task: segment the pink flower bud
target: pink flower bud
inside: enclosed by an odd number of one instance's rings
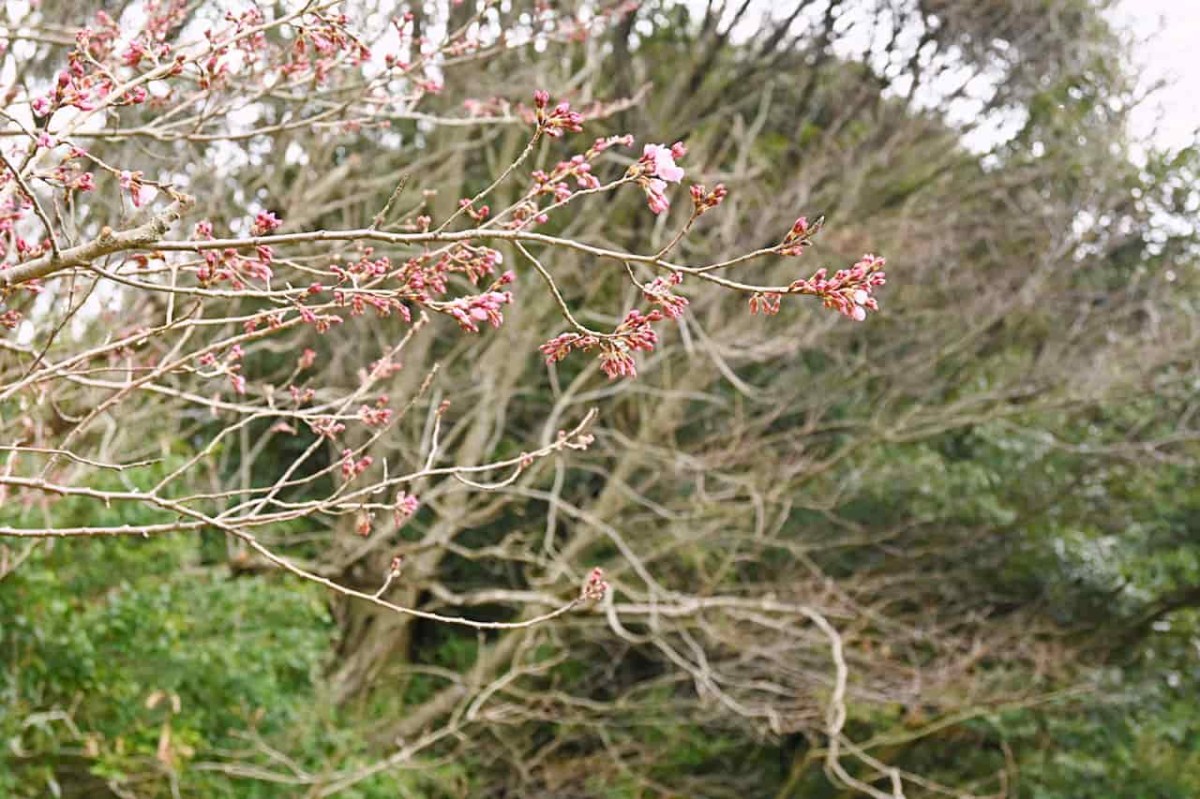
[[[580,596],[581,600],[591,602],[596,602],[604,599],[609,590],[609,585],[604,578],[604,571],[599,567],[594,567],[589,573],[582,586]]]

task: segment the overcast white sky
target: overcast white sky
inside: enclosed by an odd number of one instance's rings
[[[1129,30],[1138,40],[1134,53],[1148,81],[1165,80],[1170,83],[1136,113],[1133,120],[1134,134],[1139,137],[1153,137],[1158,144],[1175,147],[1188,145],[1200,124],[1200,0],[1121,0],[1114,13],[1118,23]]]
[[[1117,0],[1111,12],[1114,23],[1129,34],[1134,43],[1133,56],[1145,79],[1143,90],[1161,81],[1167,83],[1136,111],[1131,122],[1135,139],[1175,149],[1190,144],[1200,127],[1200,0]],[[768,16],[775,18],[787,10],[789,4],[780,0],[752,0],[752,13],[743,21],[744,35],[752,35],[757,29],[757,17]],[[869,43],[869,25],[851,30],[841,41],[842,47],[859,58]],[[976,133],[976,145],[986,150],[999,132],[986,129]],[[683,0],[699,11],[706,5],[705,0]],[[820,7],[813,7],[818,18],[823,11]]]

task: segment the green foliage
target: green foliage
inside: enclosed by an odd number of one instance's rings
[[[53,757],[82,750],[93,757],[92,774],[114,779],[156,757],[164,726],[169,724],[171,755],[182,769],[195,754],[235,745],[237,731],[271,735],[308,722],[331,629],[323,594],[290,581],[233,578],[225,568],[206,566],[200,556],[200,540],[190,535],[166,535],[145,539],[52,540],[38,545],[25,563],[0,584],[0,647],[6,656],[0,678],[0,736],[12,743],[6,779],[13,790],[25,785],[35,796],[54,774]],[[95,504],[66,498],[49,509],[56,527],[84,524],[148,524],[165,518],[132,503],[116,503],[98,513]],[[104,488],[145,485],[159,472],[147,470],[98,482]],[[0,522],[18,524],[35,511],[5,507]]]

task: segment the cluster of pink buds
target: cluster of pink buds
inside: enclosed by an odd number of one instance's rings
[[[523,199],[514,206],[503,226],[510,229],[524,229],[547,222],[548,218],[539,205],[537,198],[548,195],[553,203],[563,203],[570,199],[577,190],[594,190],[602,185],[593,173],[593,163],[600,154],[615,146],[632,146],[634,139],[629,134],[596,139],[589,149],[566,160],[559,162],[551,171],[535,170],[532,174],[534,183]],[[571,184],[572,179],[575,184],[574,189]]]
[[[546,358],[546,362],[550,364],[564,360],[573,350],[588,351],[597,345],[600,340],[598,336],[588,334],[572,333],[563,333],[540,345],[539,349]]]
[[[92,111],[105,104],[126,105],[146,102],[150,97],[147,88],[139,83],[129,86],[119,98],[111,96],[117,87],[116,73],[122,68],[136,68],[147,58],[170,64],[170,46],[164,42],[168,29],[182,24],[182,13],[187,13],[186,4],[176,0],[170,3],[148,3],[144,16],[144,30],[119,53],[116,46],[122,41],[122,29],[104,10],[97,13],[94,24],[78,31],[75,38],[75,47],[68,56],[68,67],[57,74],[52,93],[32,99],[31,109],[36,117],[46,117],[63,107],[73,107],[83,111]],[[176,56],[169,77],[182,72],[183,56]],[[164,11],[165,6],[172,6],[174,11]]]
[[[121,63],[125,66],[135,69],[148,54],[147,48],[139,41],[136,39],[131,41],[121,57]]]
[[[245,394],[247,385],[245,376],[240,373],[241,368],[241,364],[236,362],[242,358],[243,352],[241,346],[235,344],[228,356],[228,360],[225,367],[234,390],[238,394]]]
[[[643,287],[643,294],[647,301],[661,308],[664,315],[672,319],[678,319],[682,317],[689,303],[687,298],[673,294],[671,289],[682,282],[682,275],[677,272],[673,272],[668,275],[654,279]]]
[[[0,201],[0,235],[11,242],[18,261],[22,261],[40,256],[51,249],[48,238],[39,243],[30,241],[17,233],[19,224],[26,219],[34,207],[33,199],[21,189]],[[15,185],[8,171],[0,171],[0,189]],[[18,288],[35,294],[41,291],[41,281],[29,281],[37,284],[31,288],[26,284],[21,284]],[[0,270],[8,268],[8,263],[0,262]]]
[[[596,602],[603,600],[609,590],[609,584],[604,578],[604,572],[602,568],[598,567],[594,567],[589,573],[582,586],[580,596],[581,601]]]
[[[481,278],[495,274],[496,267],[504,263],[503,254],[497,250],[484,246],[474,245],[470,242],[461,242],[455,244],[443,253],[432,269],[440,275],[446,272],[456,272],[464,274],[472,284],[478,284]]]
[[[393,515],[396,526],[401,527],[416,513],[419,508],[420,504],[419,500],[416,496],[410,495],[401,490],[397,495],[393,504]]]
[[[9,241],[18,262],[41,256],[51,249],[49,238],[44,239],[40,242],[31,241],[18,233],[20,223],[27,218],[34,206],[33,200],[22,189],[0,200],[0,236]],[[42,284],[39,279],[20,284],[14,289],[36,294],[41,292]],[[9,173],[0,171],[0,191],[14,184]],[[0,262],[0,270],[6,269],[11,265],[6,262]]]
[[[567,181],[573,177],[579,189],[594,189],[600,186],[600,182],[592,173],[592,165],[586,154],[578,154],[566,161],[559,162],[551,172],[547,173],[542,170],[537,170],[532,173],[535,183],[531,194],[552,194],[555,202],[563,202],[570,198],[573,192]]]
[[[261,10],[257,8],[252,7],[239,14],[227,10],[224,18],[226,22],[232,23],[237,34],[247,33],[263,25],[265,18]],[[254,55],[262,52],[267,46],[267,40],[265,34],[259,30],[248,36],[244,36],[237,41],[236,47],[249,55]]]
[[[94,174],[84,171],[80,165],[70,160],[71,155],[66,159],[52,170],[49,176],[50,180],[59,182],[65,191],[89,192],[94,190],[96,186]]]
[[[32,243],[23,237],[16,237],[15,248],[19,261],[23,261],[38,257],[42,255],[49,249],[48,242],[37,243],[37,242]]]
[[[298,35],[294,38],[286,63],[279,68],[280,77],[297,78],[310,78],[319,84],[325,83],[338,64],[340,59],[347,58],[352,64],[359,65],[370,59],[371,54],[369,48],[347,29],[347,17],[343,14],[329,14],[313,13],[306,24],[299,28]],[[253,26],[253,21],[242,17],[237,20],[240,29]],[[253,47],[257,51],[263,51],[264,47]]]
[[[539,90],[534,93],[534,102],[536,110],[536,120],[539,130],[552,137],[560,137],[567,132],[582,132],[583,116],[575,111],[571,110],[570,104],[566,101],[559,102],[553,109],[549,109],[550,97],[547,91]]]
[[[547,223],[549,216],[542,212],[534,201],[526,199],[514,206],[509,216],[509,221],[501,224],[502,226],[511,229],[522,229]]]
[[[315,391],[311,388],[300,388],[294,385],[288,385],[288,391],[294,404],[298,407],[305,405],[312,401],[315,396]],[[311,427],[316,432],[321,433],[316,424]],[[335,430],[330,433],[330,437],[341,431]],[[340,429],[344,431],[344,424]]]
[[[415,14],[411,11],[405,11],[398,17],[392,17],[389,22],[398,35],[402,44],[410,43],[414,40],[413,33],[415,26]],[[406,71],[411,67],[410,63],[393,54],[388,54],[385,58],[385,62],[389,68],[395,68]]]
[[[438,80],[420,76],[410,75],[410,79],[415,87],[417,87],[421,92],[431,94],[438,94],[442,92],[444,88],[444,84]]]
[[[226,248],[220,251],[210,249],[203,252],[204,264],[196,268],[196,276],[201,285],[206,286],[228,281],[235,289],[243,289],[247,285],[242,275],[268,283],[274,274],[271,266],[275,255],[269,246],[257,244],[254,248],[254,258],[242,256],[235,248]],[[252,230],[255,236],[273,229],[280,223],[272,213],[260,213]],[[213,239],[213,227],[210,221],[203,220],[195,225],[194,234],[197,239],[208,240]]]
[[[649,208],[654,214],[659,214],[669,209],[670,203],[665,194],[667,183],[679,183],[684,176],[684,170],[676,164],[676,160],[686,155],[687,149],[680,141],[668,148],[664,145],[650,144],[645,145],[642,157],[630,170],[646,194]]]
[[[402,362],[388,358],[390,359],[380,359],[371,363],[368,374],[371,379],[378,379],[390,377],[403,369]]]
[[[335,438],[345,430],[345,426],[332,417],[319,417],[309,421],[309,426],[317,435],[331,439]]]
[[[711,192],[702,184],[694,184],[689,188],[693,201],[695,215],[698,216],[720,205],[729,192],[723,184],[718,183]]]
[[[435,252],[427,252],[409,259],[388,276],[401,285],[401,293],[412,303],[429,306],[434,310],[449,314],[459,321],[463,328],[472,332],[478,332],[477,321],[487,321],[498,327],[503,320],[499,307],[512,301],[511,295],[499,289],[515,281],[516,275],[511,270],[501,273],[481,295],[462,298],[447,302],[438,302],[433,299],[446,294],[449,288],[449,278],[453,272],[464,274],[472,284],[479,284],[482,278],[494,274],[497,268],[504,260],[502,253],[492,248],[461,242]],[[410,319],[411,311],[396,299],[394,308],[406,319]]]
[[[245,377],[241,374],[241,361],[244,355],[244,351],[240,344],[234,344],[229,350],[224,360],[220,362],[213,352],[205,352],[198,358],[198,362],[202,367],[211,368],[217,370],[209,377],[223,374],[228,376],[234,390],[238,394],[245,394],[247,385]]]
[[[320,334],[325,334],[335,325],[339,325],[343,323],[343,319],[339,316],[332,314],[317,314],[309,308],[303,305],[298,305],[297,310],[302,321],[306,324],[310,325]]]
[[[257,214],[250,232],[251,236],[261,236],[275,231],[283,222],[272,212],[264,211]]]
[[[348,449],[343,451],[341,466],[341,471],[343,478],[350,480],[360,475],[368,469],[373,462],[372,456],[367,455],[355,460],[352,450]]]
[[[637,369],[632,353],[638,351],[651,352],[657,344],[657,334],[651,326],[665,318],[661,311],[653,310],[645,315],[635,309],[630,311],[613,333],[603,337],[585,333],[569,333],[561,334],[541,345],[539,349],[546,356],[547,364],[561,361],[572,351],[589,351],[595,348],[599,349],[599,359],[602,371],[611,379],[622,377],[636,377]]]
[[[182,26],[193,9],[186,0],[156,0],[145,5],[144,13],[146,17],[144,28],[146,34],[152,41],[161,42],[165,40],[171,30]]]
[[[781,295],[776,292],[758,292],[753,294],[749,302],[750,314],[755,315],[761,313],[765,315],[774,315],[779,312]]]
[[[390,316],[393,310],[398,310],[407,321],[410,315],[407,308],[397,299],[393,297],[384,297],[376,294],[357,291],[350,293],[340,288],[332,292],[335,303],[343,307],[349,306],[351,316],[360,316],[364,314],[368,305],[374,309],[378,317],[383,318]]]
[[[871,254],[866,254],[849,269],[839,270],[831,277],[827,277],[827,270],[819,269],[810,279],[794,281],[789,287],[790,292],[821,297],[826,308],[831,308],[848,317],[858,321],[865,320],[868,311],[877,311],[879,307],[876,299],[872,296],[875,289],[887,282],[884,270],[885,259]]]
[[[140,207],[150,201],[155,196],[155,188],[143,185],[143,173],[139,171],[121,171],[119,179],[119,183],[122,189],[127,192],[134,207]]]
[[[635,309],[630,311],[611,337],[603,342],[600,358],[602,369],[610,379],[620,376],[636,377],[636,365],[631,355],[635,351],[652,352],[658,342],[657,334],[651,326],[665,318],[659,310],[653,310],[645,315]]]
[[[508,291],[490,291],[482,294],[455,299],[444,306],[446,312],[458,321],[459,325],[468,332],[479,332],[478,322],[486,321],[497,329],[503,322],[502,307],[513,302],[513,294]]]
[[[487,219],[490,215],[490,208],[487,204],[483,205],[477,210],[473,207],[471,200],[467,198],[463,198],[459,200],[459,206],[465,214],[475,221],[480,223]]]
[[[68,69],[59,72],[52,97],[39,97],[33,100],[31,107],[34,114],[39,117],[49,116],[55,109],[62,107],[73,107],[83,111],[95,110],[115,87],[110,77],[88,72],[80,55],[76,52],[71,55]]]
[[[795,222],[780,245],[778,251],[783,256],[800,256],[807,247],[811,246],[812,240],[820,230],[822,225],[821,218],[810,224],[806,217],[800,216]]]
[[[368,427],[384,427],[388,425],[392,418],[393,412],[385,406],[388,404],[388,397],[384,396],[380,396],[376,401],[374,406],[362,405],[359,410],[359,417]]]
[[[120,35],[120,26],[109,14],[102,10],[96,14],[93,26],[85,27],[76,32],[75,39],[78,53],[84,54],[97,61],[102,61],[109,57],[113,47]]]
[[[329,271],[338,278],[338,284],[353,283],[353,277],[358,276],[367,278],[383,276],[391,270],[392,266],[391,260],[385,255],[378,258],[373,258],[374,248],[365,246],[361,250],[361,257],[343,267],[333,264],[329,265]],[[320,283],[314,283],[310,289],[310,293],[316,293],[324,288]],[[276,220],[276,225],[281,224]]]

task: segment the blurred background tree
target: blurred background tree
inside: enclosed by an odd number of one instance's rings
[[[373,592],[397,548],[408,555],[397,603],[505,621],[556,604],[547,587],[580,559],[605,565],[615,593],[603,610],[524,630],[480,634],[400,617],[299,584],[217,536],[3,544],[0,791],[28,796],[832,797],[854,796],[825,773],[825,702],[831,687],[827,640],[786,608],[815,607],[841,631],[850,678],[845,746],[861,753],[853,775],[891,796],[888,768],[900,769],[906,796],[1191,797],[1200,794],[1199,629],[1200,521],[1195,150],[1135,155],[1125,131],[1135,94],[1125,47],[1092,0],[813,0],[694,4],[650,0],[600,38],[445,65],[445,91],[421,107],[433,117],[460,116],[462,97],[524,101],[534,86],[569,86],[575,103],[640,98],[587,128],[586,137],[645,130],[654,141],[687,141],[689,180],[728,185],[731,197],[682,246],[696,263],[775,243],[800,210],[828,220],[810,265],[846,262],[867,248],[890,256],[885,312],[861,326],[797,302],[763,321],[735,298],[685,285],[692,306],[633,381],[611,383],[587,360],[544,365],[536,350],[561,324],[535,273],[517,266],[524,300],[494,334],[463,339],[439,320],[407,350],[400,387],[413,391],[435,361],[441,369],[422,410],[452,399],[442,438],[447,457],[467,463],[518,455],[596,405],[602,409],[592,450],[540,462],[511,486],[483,494],[447,477],[421,487],[422,511],[404,528],[362,540],[348,518],[331,517],[323,530],[270,529],[267,541],[343,583]],[[251,161],[232,170],[217,148],[190,138],[113,142],[151,163],[193,163],[200,216],[228,225],[238,192],[254,191],[293,229],[366,227],[406,173],[396,205],[445,217],[515,157],[529,137],[521,124],[439,125],[399,118],[389,130],[281,130],[256,137]],[[612,246],[666,245],[676,228],[629,198],[600,197],[550,229]],[[612,327],[637,295],[625,280],[583,258],[555,254],[551,269],[583,322]],[[263,426],[220,449],[204,479],[234,487],[275,472],[300,447]],[[356,320],[331,340],[313,338],[322,382],[349,386],[392,322]],[[62,501],[40,509],[0,507],[0,523],[20,525],[35,511],[60,525],[97,523],[93,508]],[[428,437],[427,414],[414,414],[381,442],[398,464],[413,460]],[[381,20],[398,9],[365,0],[344,3],[351,17]],[[163,432],[183,459],[198,418]],[[75,5],[43,1],[44,19],[87,19]],[[547,165],[575,150],[552,140],[536,156]],[[764,266],[764,280],[787,283],[795,265]],[[264,373],[291,368],[266,356],[252,367]],[[63,47],[44,43],[38,56],[50,64]]]

